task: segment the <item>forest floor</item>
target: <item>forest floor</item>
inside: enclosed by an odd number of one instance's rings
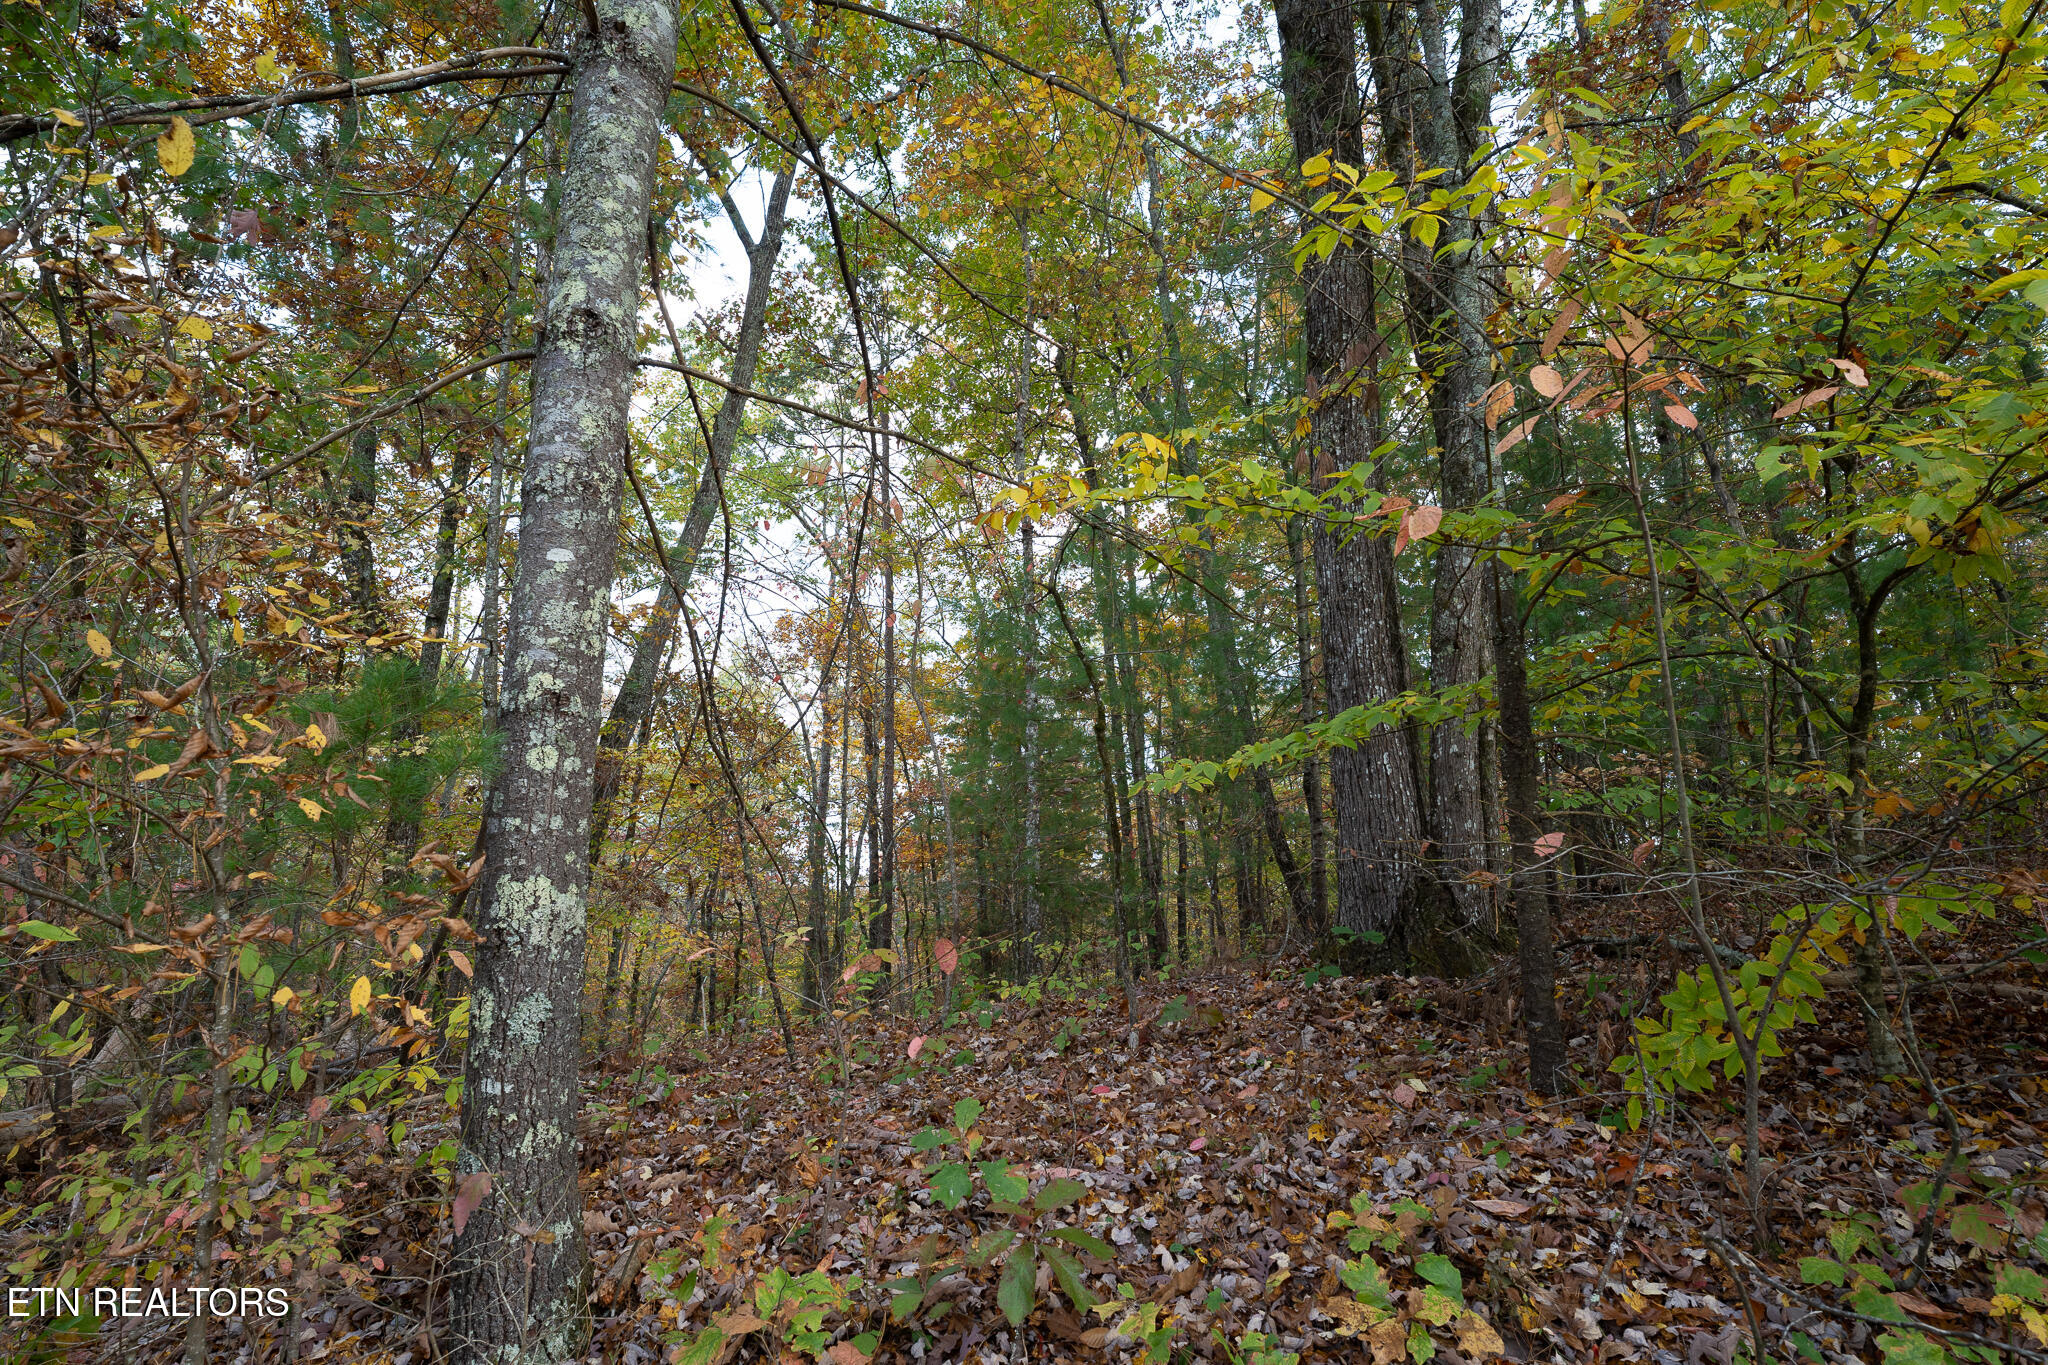
[[[1615,1090],[1548,1102],[1522,1089],[1507,981],[1312,979],[1302,966],[1189,972],[1145,988],[1132,1020],[1119,997],[984,1006],[938,1034],[888,1014],[801,1033],[793,1064],[772,1029],[702,1041],[592,1084],[584,1196],[596,1275],[594,1359],[633,1365],[668,1360],[1001,1361],[1171,1357],[1282,1365],[1276,1350],[1314,1361],[1640,1360],[1728,1365],[1760,1331],[1767,1359],[1879,1360],[1889,1307],[1858,1321],[1840,1287],[1802,1283],[1801,1258],[1836,1254],[1884,1269],[1911,1324],[2030,1346],[2015,1300],[1993,1301],[1992,1264],[2039,1263],[2048,1000],[2039,971],[2018,963],[1963,990],[1916,995],[1918,1028],[1959,1116],[1966,1164],[1919,1276],[1910,1276],[1913,1194],[1941,1163],[1950,1141],[1916,1082],[1874,1081],[1857,1062],[1861,1027],[1842,999],[1805,1028],[1766,1080],[1763,1159],[1744,1151],[1732,1094],[1706,1095],[1629,1132]],[[329,1300],[305,1325],[300,1358],[426,1365],[443,1294],[433,1268],[447,1244],[448,1203],[407,1185],[394,1162],[362,1167],[354,1253],[374,1279],[364,1295]],[[1648,985],[1650,966],[1581,953],[1569,978],[1574,1062],[1591,1078],[1628,1038],[1622,998]],[[1033,1277],[965,1260],[988,1232],[1006,1227],[1046,1248]],[[1060,1184],[1069,1202],[1041,1214],[992,1210],[1009,1174]],[[942,1206],[960,1118],[973,1116],[974,1162],[1007,1162]],[[1746,1213],[1745,1182],[1760,1171],[1777,1241],[1771,1252]],[[1104,1306],[1078,1314],[1052,1263],[1063,1251]],[[278,1360],[277,1342],[229,1339],[218,1359]],[[433,1143],[450,1120],[424,1106],[407,1145]],[[922,1300],[909,1322],[890,1318],[889,1300],[914,1285]],[[1364,1248],[1387,1279],[1386,1292],[1354,1268]]]

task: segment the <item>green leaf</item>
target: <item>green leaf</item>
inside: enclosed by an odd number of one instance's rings
[[[1079,1182],[1068,1178],[1061,1178],[1048,1182],[1040,1191],[1033,1201],[1034,1207],[1041,1212],[1061,1208],[1076,1202],[1086,1193],[1086,1187]]]
[[[1799,1266],[1802,1283],[1809,1285],[1824,1285],[1843,1286],[1847,1281],[1847,1271],[1839,1262],[1827,1258],[1807,1256],[1800,1259]]]
[[[1952,1358],[1947,1351],[1926,1335],[1918,1332],[1904,1333],[1886,1333],[1878,1338],[1884,1365],[1948,1365]]]
[[[1115,1260],[1114,1249],[1101,1239],[1081,1228],[1063,1227],[1053,1230],[1050,1237],[1077,1247],[1089,1255],[1105,1260]]]
[[[888,1286],[892,1292],[890,1307],[891,1316],[899,1322],[907,1320],[921,1307],[927,1291],[925,1285],[914,1277],[907,1277],[893,1282]]]
[[[981,1267],[989,1265],[1015,1240],[1016,1233],[1010,1229],[998,1229],[986,1233],[977,1239],[965,1257],[966,1263],[972,1266]]]
[[[999,1202],[1010,1204],[1020,1204],[1030,1192],[1027,1178],[1011,1173],[1009,1161],[979,1163],[979,1169],[992,1197]]]
[[[913,1149],[921,1152],[932,1150],[951,1140],[951,1135],[944,1130],[934,1127],[928,1127],[912,1137],[911,1144]]]
[[[1083,1284],[1081,1266],[1072,1256],[1060,1248],[1047,1244],[1041,1244],[1040,1249],[1051,1266],[1058,1282],[1077,1313],[1087,1313],[1099,1300]]]
[[[1368,1256],[1354,1261],[1346,1262],[1340,1274],[1341,1281],[1356,1297],[1360,1302],[1377,1309],[1388,1310],[1392,1307],[1391,1289],[1380,1267]]]
[[[1411,1322],[1407,1345],[1409,1359],[1419,1365],[1424,1365],[1435,1357],[1436,1351],[1435,1345],[1429,1334],[1428,1328],[1421,1320]]]
[[[998,1290],[998,1304],[1013,1327],[1020,1327],[1035,1305],[1036,1259],[1033,1246],[1028,1243],[1006,1261]]]
[[[20,922],[17,927],[22,932],[37,938],[54,942],[78,942],[79,936],[69,929],[34,919],[29,919]]]
[[[2048,1283],[2042,1275],[2024,1266],[2006,1265],[1998,1267],[1994,1274],[1994,1293],[2011,1296],[2038,1305],[2048,1304]]]
[[[958,1210],[972,1192],[972,1175],[969,1167],[963,1162],[948,1162],[938,1167],[931,1176],[931,1188],[933,1193],[948,1210]]]
[[[1449,1298],[1460,1307],[1464,1307],[1462,1274],[1448,1258],[1440,1254],[1430,1253],[1417,1258],[1414,1268],[1418,1276],[1441,1290]]]
[[[1894,1322],[1910,1322],[1910,1318],[1891,1296],[1870,1285],[1864,1285],[1847,1296],[1848,1305],[1853,1309],[1868,1316]]]
[[[975,1123],[983,1111],[980,1101],[972,1096],[957,1101],[954,1107],[954,1120],[956,1129],[963,1132]]]

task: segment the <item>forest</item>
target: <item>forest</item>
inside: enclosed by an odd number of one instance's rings
[[[506,1365],[820,1365],[2048,1362],[2048,0],[356,0],[0,0],[0,1242],[5,1360]]]

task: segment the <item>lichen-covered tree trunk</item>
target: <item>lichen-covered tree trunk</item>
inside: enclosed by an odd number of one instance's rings
[[[577,1140],[580,999],[584,966],[591,772],[600,720],[602,672],[634,362],[646,218],[677,41],[677,14],[662,0],[595,0],[595,28],[577,39],[567,162],[557,213],[547,301],[537,327],[529,449],[521,491],[521,549],[513,579],[500,763],[484,812],[486,858],[461,1129],[460,1178],[488,1172],[491,1187],[456,1240],[451,1325],[455,1358],[508,1364],[576,1359],[588,1337],[587,1256],[580,1216]]]
[[[1423,883],[1421,806],[1410,742],[1405,732],[1385,728],[1352,747],[1331,750],[1330,793],[1335,816],[1337,900],[1333,926],[1366,936],[1362,961],[1372,965],[1401,957],[1416,889]],[[1376,367],[1380,352],[1374,263],[1361,247],[1347,246],[1303,267],[1305,368],[1319,400],[1310,421],[1314,480],[1319,491],[1370,455],[1376,443]],[[1405,679],[1390,548],[1383,537],[1339,531],[1327,520],[1317,523],[1312,542],[1329,706],[1336,712],[1386,699],[1402,691]],[[1276,5],[1288,119],[1298,160],[1329,152],[1355,166],[1362,158],[1352,11],[1307,0],[1280,0]]]

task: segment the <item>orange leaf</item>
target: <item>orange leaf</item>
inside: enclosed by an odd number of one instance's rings
[[[1663,410],[1668,417],[1679,426],[1687,430],[1697,430],[1698,420],[1691,410],[1682,404],[1674,402],[1665,405]]]

